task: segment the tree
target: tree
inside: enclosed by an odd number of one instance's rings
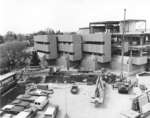
[[[17,34],[16,36],[18,41],[26,41],[27,39],[27,37],[25,35],[21,34]]]
[[[38,31],[38,32],[32,34],[35,35],[45,35],[52,34],[56,34],[54,30],[51,28],[46,28],[48,29]]]
[[[33,51],[32,54],[31,63],[30,61],[30,66],[39,66],[40,64],[40,60],[36,51]]]
[[[34,45],[33,34],[28,34],[30,35],[26,35],[26,39],[29,43],[29,46],[33,47],[32,46]]]
[[[57,30],[55,34],[62,34],[60,35],[64,34],[59,30],[58,31]]]
[[[3,43],[4,43],[4,39],[3,36],[0,35],[0,44]]]
[[[13,41],[17,39],[17,35],[14,33],[10,31],[8,31],[4,37],[4,41],[6,42],[9,41]]]
[[[10,41],[12,42],[7,42],[0,45],[0,66],[1,70],[5,70],[6,69],[8,71],[12,71],[14,69],[19,68],[25,65],[25,60],[30,57],[30,54],[25,51],[28,47],[28,43],[24,41],[25,42],[19,41]]]

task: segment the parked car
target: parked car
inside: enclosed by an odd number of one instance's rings
[[[19,99],[15,99],[15,100],[10,103],[14,105],[21,103],[21,100]]]
[[[57,105],[52,105],[48,106],[48,107],[44,114],[44,118],[56,118],[57,114],[58,114],[59,108]]]
[[[79,92],[79,89],[77,85],[73,85],[71,88],[71,93],[76,94]]]
[[[36,90],[30,91],[28,94],[32,96],[49,96],[49,94],[53,94],[53,89],[52,91],[46,90],[42,90],[38,89]]]
[[[0,118],[13,118],[14,115],[8,113],[4,113],[1,117],[0,115]]]
[[[24,107],[12,105],[7,105],[3,107],[2,110],[3,111],[6,113],[13,114],[15,115],[24,110]]]
[[[24,110],[24,107],[20,106],[15,106],[11,109],[10,113],[14,114],[15,115]]]
[[[128,95],[129,89],[129,84],[127,83],[123,83],[119,85],[118,90],[119,93],[127,93]]]
[[[30,106],[30,102],[26,101],[22,101],[19,103],[14,105],[19,106],[26,108],[29,108]]]
[[[49,103],[49,99],[48,101],[47,97],[43,96],[41,96],[37,98],[34,102],[34,106],[40,110],[43,110],[45,106]]]
[[[28,109],[27,109],[23,111],[22,111],[15,116],[14,118],[34,118],[35,117],[38,110],[35,108],[34,109],[32,108]]]
[[[24,101],[33,102],[34,102],[34,99],[31,98],[31,95],[19,95],[16,99]]]

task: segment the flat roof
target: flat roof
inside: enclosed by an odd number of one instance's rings
[[[17,73],[15,72],[10,72],[3,75],[0,75],[0,81],[2,81],[2,80],[15,74]]]
[[[93,22],[88,23],[90,24],[119,24],[120,22],[124,22],[124,20],[119,20],[121,21],[107,21]],[[126,19],[125,22],[140,22],[141,21],[146,22],[146,20],[144,19]]]
[[[89,29],[89,27],[80,27],[82,28],[78,28],[81,29]]]
[[[146,35],[150,35],[150,33],[145,32],[147,33],[138,32],[134,32],[136,33],[125,33],[124,36],[129,37],[137,37]],[[122,33],[114,33],[111,35],[118,36],[122,36],[124,34]]]
[[[144,19],[126,19],[125,22],[138,22],[142,21],[146,22],[146,20]],[[122,22],[124,22],[124,20],[119,21]]]
[[[88,24],[117,24],[121,21],[102,21],[100,22],[91,22]]]

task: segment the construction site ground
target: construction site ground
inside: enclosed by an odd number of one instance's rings
[[[53,84],[49,85],[53,88],[54,88],[54,94],[51,95],[49,99],[50,100],[50,104],[55,104],[59,106],[59,110],[57,118],[64,118],[66,112],[68,114],[70,118],[100,118],[98,117],[105,118],[122,118],[121,112],[131,109],[131,105],[132,99],[134,96],[134,94],[119,94],[117,90],[118,89],[113,89],[111,85],[106,84],[105,99],[104,104],[102,104],[98,107],[96,108],[93,103],[91,103],[92,96],[94,96],[95,85],[91,85],[79,84],[79,88],[80,90],[78,94],[73,94],[70,92],[71,86],[71,84]],[[36,115],[36,118],[42,118],[43,116],[43,110]]]

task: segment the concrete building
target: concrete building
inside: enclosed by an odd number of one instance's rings
[[[123,21],[111,21],[95,22],[89,23],[90,33],[103,32],[109,32],[111,33],[112,47],[112,53],[111,68],[114,70],[121,70],[121,62],[122,58],[121,54],[122,48],[121,42],[122,44],[123,31],[123,27],[125,31],[125,33],[124,50],[123,67],[124,72],[128,74],[133,74],[141,71],[144,70],[144,67],[147,62],[148,53],[150,48],[149,49],[150,44],[148,43],[150,39],[149,35],[150,35],[149,33],[144,33],[146,30],[146,20],[130,19]]]
[[[105,21],[101,22],[93,22],[89,23],[89,34],[80,34],[82,35],[83,43],[83,58],[81,62],[81,68],[83,68],[85,70],[96,70],[100,68],[105,67],[111,62],[111,33],[114,32],[119,32],[119,21]]]
[[[111,32],[109,33],[119,32],[120,30],[120,21],[104,21],[100,22],[90,22],[89,25],[90,33],[103,32]]]
[[[146,63],[147,65],[147,60],[149,56],[150,48],[150,33],[127,33],[123,36],[125,37],[124,46],[124,63],[123,61],[124,67],[124,71],[128,73],[128,74],[132,74],[143,71]],[[118,65],[121,65],[121,55],[122,45],[121,47],[122,34],[118,33],[112,35],[112,55],[113,53],[112,68],[115,69],[119,69],[120,66]]]
[[[59,58],[57,60],[57,65],[67,67],[68,63],[70,65],[68,66],[73,66],[74,64],[76,65],[82,58],[82,42],[81,37],[80,35],[72,34],[65,34],[61,35],[58,35],[58,48]]]
[[[58,55],[57,52],[57,40],[55,35],[36,35],[38,36],[34,36],[34,49],[38,52],[39,56],[45,56],[47,60],[48,59],[49,60],[56,59]]]
[[[69,63],[70,66],[73,63],[78,65],[85,70],[95,70],[102,67],[110,67],[114,70],[120,70],[121,68],[122,56],[121,57],[122,46],[123,28],[125,28],[124,43],[124,50],[123,67],[124,72],[128,73],[129,74],[133,74],[142,71],[144,68],[145,64],[147,64],[147,59],[149,58],[150,52],[150,33],[146,33],[146,20],[142,20],[130,19],[129,20],[121,21],[113,21],[93,22],[89,23],[89,27],[84,28],[80,28],[77,34],[65,34],[56,36],[52,35],[53,36],[42,35],[36,36],[34,37],[35,45],[35,49],[40,53],[44,54],[49,59],[55,59],[57,63],[57,65],[62,65],[66,67]]]
[[[82,67],[86,70],[95,70],[100,67],[98,67],[98,63],[104,63],[111,62],[111,34],[109,33],[93,33],[95,34],[90,34],[82,35],[83,43],[83,55],[84,53],[83,59],[81,64],[81,68]]]
[[[70,34],[65,34],[67,35],[58,35],[58,48],[59,54],[67,55],[69,56],[69,60],[72,61],[76,61],[81,60],[82,56],[82,53],[81,42],[82,44],[81,40],[81,36],[73,34],[74,35]]]
[[[89,27],[84,27],[82,28],[78,28],[80,29],[76,32],[79,34],[89,34],[90,32]]]
[[[103,63],[110,62],[111,60],[111,35],[108,33],[96,33],[94,34],[82,35],[83,41],[83,53],[86,54],[92,54],[96,56],[97,56],[97,61],[101,63]]]
[[[125,25],[124,28],[125,28],[125,32],[128,33],[136,33],[145,32],[146,30],[146,20],[132,19],[127,19],[129,20],[121,21],[120,22],[120,28],[119,29],[121,34],[123,31],[123,25]]]
[[[145,68],[145,64],[147,64],[147,59],[149,55],[149,49],[150,45],[149,41],[150,41],[149,33],[145,33],[146,29],[146,20],[142,20],[128,19],[130,20],[120,21],[120,32],[118,33],[113,33],[112,36],[112,57],[113,55],[111,66],[114,70],[120,70],[121,68],[121,62],[122,58],[121,54],[122,50],[122,46],[123,28],[124,28],[125,33],[124,38],[124,42],[123,40],[124,46],[124,50],[123,65],[123,69],[125,74],[126,72],[128,76],[129,75],[137,73],[143,71]]]
[[[103,32],[118,33],[122,33],[123,31],[123,25],[126,25],[124,26],[125,28],[125,32],[128,33],[132,33],[130,32],[134,33],[139,32],[146,31],[146,20],[132,19],[128,19],[124,21],[123,20],[119,21],[110,21],[94,22],[90,22],[89,25],[90,33]]]

